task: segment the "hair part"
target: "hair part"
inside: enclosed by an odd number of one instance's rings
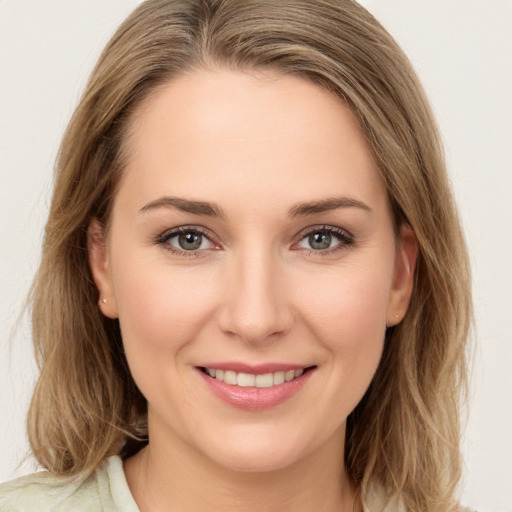
[[[457,212],[450,190],[439,135],[428,102],[407,58],[391,37],[369,13],[353,0],[174,0],[150,0],[141,4],[122,24],[101,55],[64,136],[56,164],[55,185],[43,246],[42,261],[32,289],[34,346],[41,371],[29,412],[28,427],[32,450],[38,461],[55,475],[87,478],[107,455],[131,453],[145,438],[146,401],[134,383],[125,358],[118,321],[103,317],[98,307],[98,294],[89,269],[87,228],[94,217],[107,229],[113,200],[126,160],[130,120],[144,99],[157,89],[187,71],[221,66],[239,70],[271,70],[302,77],[333,93],[350,107],[362,125],[385,184],[397,227],[408,222],[416,236],[419,250],[412,301],[403,322],[386,333],[384,354],[371,386],[348,420],[345,454],[346,471],[363,496],[375,483],[403,499],[408,510],[450,511],[455,507],[455,490],[461,474],[460,448],[460,400],[466,389],[465,347],[472,316],[468,258]]]

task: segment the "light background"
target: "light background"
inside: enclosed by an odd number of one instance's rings
[[[460,207],[473,263],[477,345],[468,425],[464,443],[466,470],[462,491],[463,502],[481,512],[512,512],[512,98],[512,0],[361,0],[363,4],[388,28],[409,55],[432,101],[444,137],[452,182]],[[0,366],[0,482],[34,470],[30,460],[18,467],[28,448],[23,425],[36,373],[31,351],[29,323],[25,317],[14,329],[39,258],[40,245],[51,192],[52,168],[60,138],[99,52],[122,19],[140,2],[133,0],[46,0],[0,0]]]

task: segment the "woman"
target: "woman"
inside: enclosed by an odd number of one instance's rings
[[[142,4],[122,25],[104,51],[63,139],[41,266],[33,288],[34,343],[42,366],[29,417],[29,434],[34,455],[51,474],[27,477],[0,488],[0,510],[64,509],[69,510],[228,510],[458,510],[455,491],[460,474],[458,403],[465,386],[465,342],[471,315],[467,258],[456,211],[447,182],[440,143],[427,102],[406,57],[372,16],[353,1],[149,1]]]

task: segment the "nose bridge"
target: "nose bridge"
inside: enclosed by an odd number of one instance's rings
[[[285,280],[278,256],[269,249],[256,249],[250,247],[234,255],[226,275],[226,296],[220,316],[220,327],[225,332],[239,337],[247,342],[257,343],[287,332],[290,328],[293,321],[293,315],[286,288]]]

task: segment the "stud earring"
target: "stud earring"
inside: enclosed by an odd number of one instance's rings
[[[104,298],[102,300],[101,298],[101,302],[104,304],[107,304],[107,300]]]

